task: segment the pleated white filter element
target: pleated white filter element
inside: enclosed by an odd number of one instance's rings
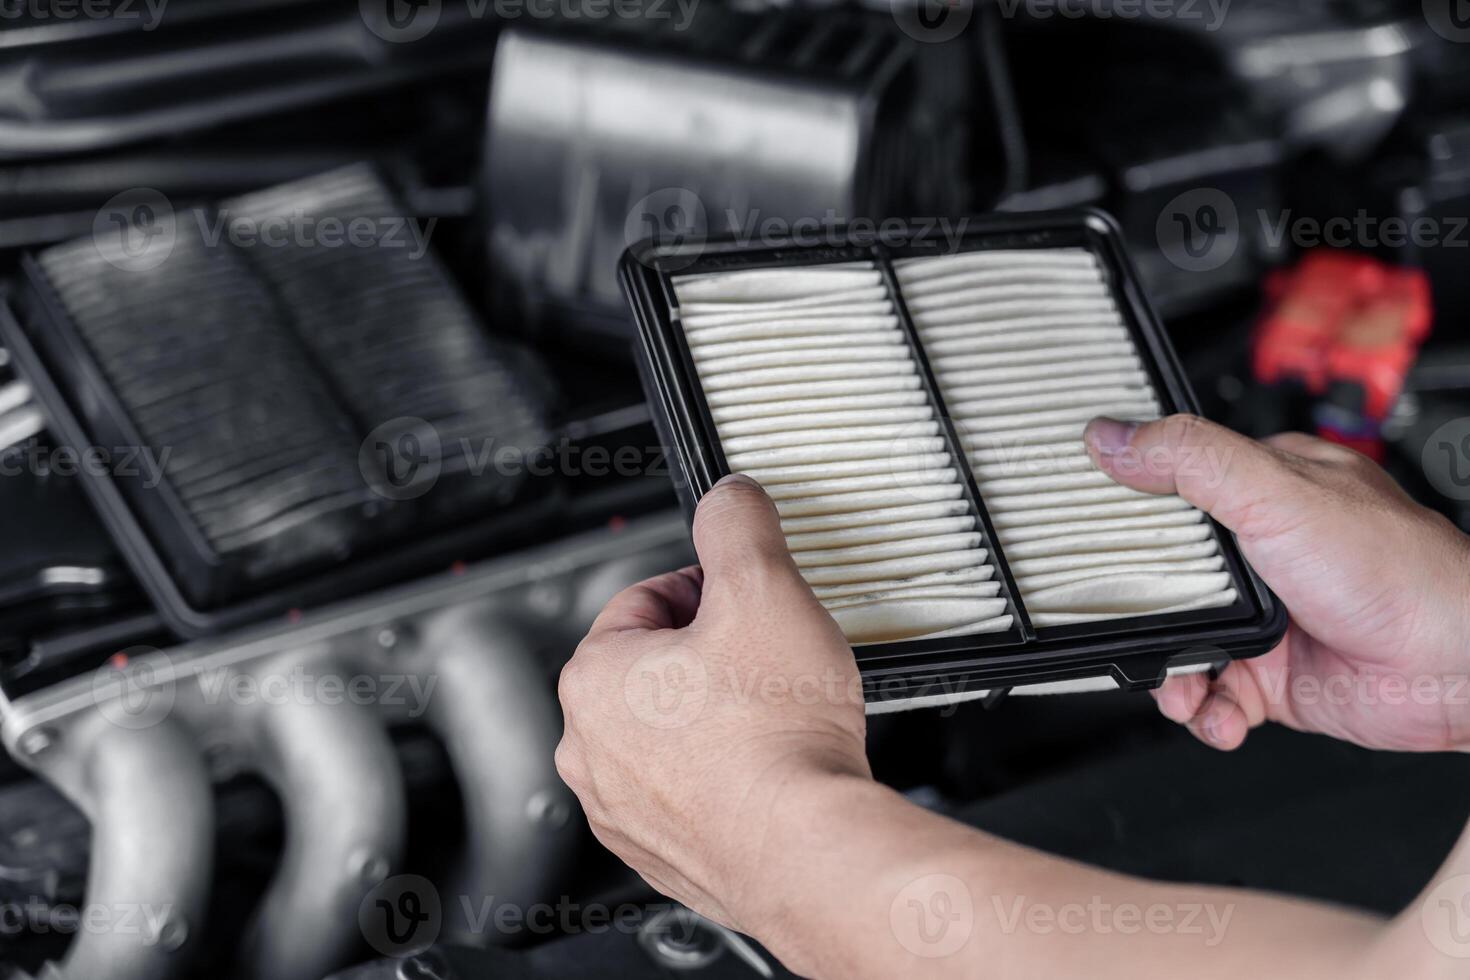
[[[1162,409],[1109,285],[1092,253],[1079,249],[985,251],[898,261],[896,270],[901,289],[966,452],[1004,554],[1033,625],[1044,627],[1222,606],[1238,598],[1214,532],[1202,513],[1179,498],[1148,495],[1119,486],[1092,465],[1081,438],[1086,422],[1099,414],[1140,421],[1158,418]]]
[[[964,492],[964,475],[946,445],[940,422],[880,271],[871,262],[810,267],[748,270],[677,277],[673,280],[683,330],[730,469],[758,480],[775,502],[793,558],[815,593],[854,644],[1002,631],[1012,625],[977,517]]]

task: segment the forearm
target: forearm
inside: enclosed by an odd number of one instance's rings
[[[758,876],[747,882],[736,918],[793,970],[817,977],[974,976],[980,971],[999,976],[1086,977],[1090,980],[1193,977],[1238,979],[1251,976],[1356,977],[1381,954],[1386,926],[1372,917],[1299,901],[1228,889],[1168,885],[1132,879],[1047,856],[987,835],[918,808],[886,788],[858,779],[835,777],[790,791],[773,809],[766,831]]]

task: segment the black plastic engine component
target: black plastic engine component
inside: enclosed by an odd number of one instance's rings
[[[90,151],[212,128],[231,121],[263,117],[367,92],[390,90],[417,79],[484,64],[500,22],[492,6],[412,4],[406,18],[396,17],[397,4],[338,3],[331,0],[272,0],[268,3],[198,1],[120,5],[111,17],[18,17],[8,19],[0,52],[0,87],[14,94],[0,110],[0,159],[27,159]]]
[[[37,439],[0,451],[0,533],[8,544],[0,556],[0,648],[9,642],[18,644],[34,628],[64,616],[72,623],[136,602],[137,590],[121,558],[89,504],[73,470],[81,461]]]
[[[836,225],[893,213],[963,214],[1017,184],[1014,139],[1001,130],[1008,110],[982,73],[1001,57],[997,44],[986,61],[971,35],[940,43],[919,43],[899,30],[893,18],[853,12],[768,11],[757,16],[703,7],[690,24],[596,36],[514,29],[501,35],[494,60],[484,170],[488,249],[501,279],[497,304],[517,310],[525,330],[570,335],[590,347],[625,355],[632,335],[613,271],[624,248],[646,237],[686,238],[732,234],[753,239],[792,227],[820,238]],[[976,28],[993,32],[994,23],[982,18]]]

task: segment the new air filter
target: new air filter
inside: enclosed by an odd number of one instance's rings
[[[959,633],[989,633],[1007,629],[1013,623],[986,552],[978,514],[963,492],[960,466],[950,452],[936,407],[923,388],[919,363],[902,330],[884,276],[872,261],[788,270],[750,270],[675,278],[688,346],[729,465],[761,482],[776,503],[794,560],[820,600],[854,643]]]
[[[873,697],[886,699],[1104,676],[1128,687],[1155,685],[1168,671],[1270,650],[1284,630],[1284,612],[1242,560],[1229,533],[1180,498],[1147,495],[1117,485],[1093,467],[1082,443],[1082,427],[1097,414],[1143,420],[1195,408],[1161,328],[1139,291],[1111,220],[1092,214],[1000,216],[961,223],[957,244],[928,241],[916,226],[872,243],[640,246],[625,258],[622,277],[642,333],[644,378],[690,505],[725,473],[742,472],[760,481],[775,501],[796,565],[853,644]]]

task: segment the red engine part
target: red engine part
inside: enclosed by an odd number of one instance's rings
[[[1321,435],[1376,456],[1378,425],[1391,409],[1420,347],[1432,327],[1432,306],[1428,277],[1420,270],[1394,267],[1367,256],[1326,249],[1310,252],[1294,267],[1274,274],[1266,284],[1268,308],[1257,329],[1253,353],[1253,374],[1264,385],[1300,384],[1318,403],[1313,410]]]

